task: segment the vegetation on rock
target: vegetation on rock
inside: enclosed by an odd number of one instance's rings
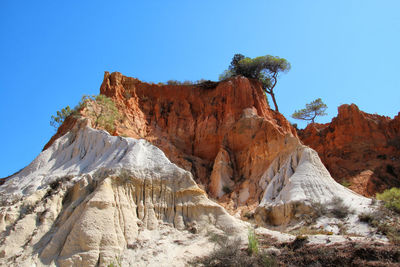
[[[117,108],[115,104],[111,99],[104,95],[93,95],[92,96],[84,95],[78,105],[73,109],[68,106],[58,111],[56,116],[51,116],[50,125],[54,127],[57,130],[68,116],[76,114],[81,110],[86,109],[87,114],[93,121],[95,128],[100,127],[106,130],[111,133],[115,130],[114,122],[120,119],[120,115]]]
[[[319,98],[315,100],[308,104],[306,104],[306,108],[299,110],[297,110],[291,115],[293,119],[307,120],[311,121],[313,123],[315,122],[315,118],[318,116],[323,116],[327,115],[325,112],[327,108],[327,105],[322,102],[321,98]]]
[[[249,230],[249,234],[248,236],[249,242],[247,250],[241,249],[241,241],[238,239],[230,240],[228,235],[212,234],[209,240],[216,243],[215,250],[210,255],[200,258],[199,258],[189,263],[193,266],[222,267],[237,267],[248,266],[259,267],[263,266],[267,267],[272,266],[276,266],[276,262],[274,258],[263,251],[264,252],[258,251],[258,240],[253,230]]]
[[[87,110],[88,114],[93,120],[94,126],[95,128],[99,127],[103,128],[111,134],[115,129],[114,122],[120,119],[120,115],[117,108],[115,104],[111,99],[104,95],[101,94],[96,96],[95,95],[89,96],[84,95],[79,105],[80,108],[84,108]]]
[[[52,115],[51,117],[50,124],[52,126],[57,130],[59,127],[64,121],[64,120],[74,112],[75,111],[69,108],[71,107],[67,106],[66,107],[61,109],[61,110],[56,112],[57,115],[56,116]]]
[[[258,253],[259,249],[258,248],[258,240],[253,229],[249,229],[248,234],[248,251],[249,255],[259,254]]]
[[[389,202],[383,202],[385,203],[380,203],[374,211],[358,214],[359,221],[367,223],[371,226],[375,228],[377,232],[386,236],[392,243],[396,245],[400,245],[400,217],[398,211],[390,206],[385,205]],[[386,199],[392,199],[392,193],[389,189],[384,192],[388,192],[391,194],[385,194],[385,196],[390,196]]]
[[[277,83],[279,73],[281,72],[285,73],[289,71],[291,67],[290,63],[286,59],[273,56],[269,55],[257,57],[252,59],[241,54],[235,54],[228,69],[223,72],[219,77],[220,80],[223,80],[233,76],[240,75],[250,78],[259,80],[262,84],[264,91],[270,95],[273,101],[276,111],[280,112],[279,111],[274,92],[274,89]]]

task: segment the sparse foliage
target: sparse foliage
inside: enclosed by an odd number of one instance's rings
[[[333,197],[331,201],[326,203],[322,204],[318,202],[313,202],[311,205],[314,211],[316,217],[326,216],[329,217],[333,217],[342,219],[346,217],[350,214],[354,212],[354,211],[350,209],[347,205],[343,203],[343,199],[342,199],[338,197]]]
[[[379,192],[376,196],[377,199],[380,200],[384,201],[385,205],[385,207],[398,213],[400,213],[400,188],[397,188],[393,187],[393,188],[386,190],[383,193],[379,194]]]
[[[351,186],[351,182],[347,181],[348,180],[343,180],[341,183],[342,186],[347,187],[347,188]]]
[[[213,252],[209,255],[204,257],[198,258],[188,264],[193,266],[214,267],[235,267],[250,266],[257,267],[266,266],[264,267],[272,266],[276,266],[276,262],[275,259],[263,252],[259,252],[250,254],[248,249],[247,252],[241,249],[241,243],[240,239],[229,240],[229,238],[225,235],[221,235],[213,234],[209,240],[216,243],[216,245]],[[255,236],[254,235],[254,240],[257,240]],[[250,247],[250,241],[249,244]]]
[[[249,255],[258,254],[258,240],[255,234],[254,229],[249,229],[248,234],[248,251]]]
[[[388,208],[382,203],[380,203],[377,208],[372,212],[362,213],[358,215],[359,221],[367,223],[372,227],[376,228],[376,231],[387,236],[388,239],[394,244],[400,245],[400,218],[399,214],[394,209]]]
[[[89,116],[93,118],[94,128],[99,126],[111,133],[115,130],[114,122],[119,119],[120,119],[120,115],[117,108],[116,108],[115,104],[111,99],[104,95],[98,95],[96,96],[83,96],[81,101],[79,105],[80,108],[86,108]]]
[[[284,73],[289,71],[291,67],[290,63],[286,59],[273,56],[269,55],[253,58],[246,57],[241,54],[235,54],[228,69],[223,72],[219,77],[220,80],[223,80],[233,76],[240,75],[250,78],[259,80],[262,84],[265,92],[271,95],[276,111],[279,111],[277,103],[275,98],[274,89],[277,83],[279,73],[283,72]]]
[[[175,80],[169,80],[165,83],[167,83],[167,85],[182,85],[182,82]]]
[[[67,107],[63,108],[59,111],[57,111],[56,116],[51,116],[51,118],[50,125],[54,127],[56,131],[60,126],[61,126],[65,119],[73,113],[73,111],[69,106],[65,106]]]
[[[327,105],[322,102],[321,98],[319,98],[315,100],[308,104],[306,104],[306,108],[300,110],[296,110],[292,115],[292,118],[296,119],[305,120],[310,120],[313,124],[314,122],[316,117],[319,116],[323,116],[327,115],[325,112],[327,108]]]

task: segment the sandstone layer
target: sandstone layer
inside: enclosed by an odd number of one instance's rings
[[[135,138],[144,138],[162,150],[170,160],[182,168],[191,172],[197,183],[213,197],[220,197],[231,192],[242,192],[229,197],[234,201],[233,206],[253,204],[258,204],[259,198],[262,193],[258,186],[258,181],[269,165],[280,152],[289,151],[299,144],[296,131],[282,115],[270,109],[260,83],[243,77],[236,77],[220,83],[205,83],[197,85],[166,85],[150,84],[142,82],[137,79],[124,76],[116,72],[110,74],[106,72],[100,89],[101,93],[113,99],[124,119],[116,123],[116,130],[113,135],[127,136]],[[58,132],[54,139],[66,132],[69,127],[65,127]]]
[[[283,116],[269,108],[260,82],[242,77],[235,77],[219,83],[209,82],[196,85],[162,85],[150,84],[115,73],[106,73],[100,91],[114,101],[122,117],[115,123],[115,130],[110,135],[99,126],[95,129],[91,128],[92,116],[85,108],[73,116],[68,117],[37,158],[27,167],[8,178],[0,188],[0,265],[106,266],[122,255],[125,264],[144,266],[186,265],[184,261],[213,248],[204,233],[223,231],[233,237],[247,234],[247,225],[227,213],[225,208],[239,217],[249,211],[260,225],[279,225],[301,220],[303,215],[313,212],[312,203],[327,204],[337,196],[354,210],[354,214],[343,219],[343,223],[358,221],[357,214],[368,210],[370,201],[335,182],[313,149],[302,145],[295,130]],[[217,198],[224,207],[208,199],[208,195]]]
[[[339,182],[349,185],[349,188],[357,192],[366,196],[374,196],[376,193],[388,188],[400,186],[400,114],[393,119],[386,117],[367,113],[360,111],[356,105],[343,105],[338,108],[338,115],[333,119],[331,123],[323,124],[310,124],[303,130],[299,130],[299,135],[303,143],[311,147],[317,151],[322,161],[333,177]]]
[[[167,159],[162,151],[144,140],[111,136],[104,131],[92,129],[87,126],[89,120],[79,119],[67,134],[57,139],[28,166],[5,182],[0,188],[1,197],[0,218],[1,237],[0,242],[0,263],[5,266],[15,265],[28,266],[56,265],[61,266],[105,266],[114,261],[116,256],[129,254],[129,250],[143,245],[140,238],[147,230],[153,242],[159,241],[156,237],[164,229],[187,230],[196,234],[204,229],[219,229],[232,234],[245,231],[246,225],[230,216],[222,207],[208,199],[204,191],[197,186],[190,173],[178,167]]]

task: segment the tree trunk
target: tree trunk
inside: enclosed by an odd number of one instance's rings
[[[279,112],[278,106],[276,102],[275,96],[273,90],[276,85],[277,81],[277,73],[274,73],[273,77],[272,77],[274,82],[273,83],[270,89],[265,91],[268,91],[266,92],[270,94],[273,101],[275,107],[275,111]]]
[[[315,119],[317,115],[316,112],[311,120],[312,120],[312,122],[313,124]]]
[[[279,112],[278,106],[276,102],[275,96],[272,90],[270,94],[273,101],[275,107],[275,111]]]

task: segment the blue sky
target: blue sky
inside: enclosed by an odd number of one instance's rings
[[[0,154],[0,177],[5,177],[24,167],[32,161],[55,132],[49,124],[51,115],[67,105],[75,106],[83,94],[98,94],[104,71],[116,71],[146,81],[215,79],[229,64],[233,54],[238,53],[253,57],[269,54],[285,58],[293,65],[291,71],[281,77],[276,88],[276,95],[280,111],[293,122],[289,117],[295,109],[303,108],[305,104],[319,97],[328,105],[328,115],[317,122],[329,122],[337,113],[337,106],[347,103],[356,103],[363,111],[394,117],[400,110],[399,54],[400,42],[400,1],[371,1],[365,0],[307,1],[303,0],[269,1],[160,1],[33,1],[1,0],[0,5],[0,100],[0,137],[2,150]]]

